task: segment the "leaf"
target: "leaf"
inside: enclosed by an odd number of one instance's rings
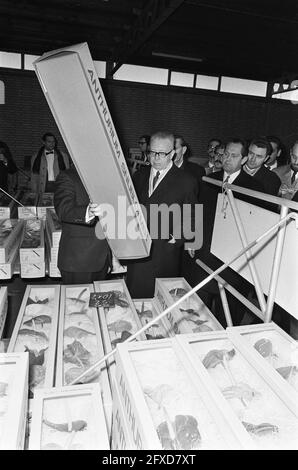
[[[65,363],[66,362],[77,364],[82,367],[82,365],[87,366],[89,365],[90,352],[86,349],[83,346],[79,341],[75,340],[74,339],[73,343],[67,345],[66,350],[65,348],[63,355]]]
[[[261,339],[257,341],[254,345],[254,347],[261,355],[264,358],[272,356],[273,352],[273,348],[272,343],[269,339],[265,338],[261,338]]]

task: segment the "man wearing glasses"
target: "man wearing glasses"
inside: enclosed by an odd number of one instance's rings
[[[207,148],[208,157],[208,161],[204,168],[205,168],[206,175],[208,175],[216,171],[217,171],[217,169],[215,165],[215,150],[221,143],[220,139],[216,139],[212,138],[214,139],[209,140]]]
[[[281,180],[281,185],[279,191],[279,195],[284,198],[288,199],[292,199],[298,190],[298,140],[296,140],[293,145],[290,151],[290,164],[281,166],[273,170]]]
[[[174,135],[168,132],[158,132],[151,136],[149,154],[150,166],[143,167],[135,173],[134,180],[135,187],[140,203],[145,207],[147,215],[147,223],[152,239],[152,244],[150,256],[144,259],[128,262],[127,285],[133,298],[139,298],[154,297],[155,277],[176,277],[180,275],[180,262],[183,245],[186,240],[184,232],[182,228],[184,205],[188,205],[192,210],[197,200],[197,187],[196,180],[189,174],[180,170],[172,161],[175,152],[174,145]],[[170,211],[173,204],[180,210],[180,217],[178,221]],[[168,227],[165,232],[162,227]],[[162,211],[162,207],[169,212]]]

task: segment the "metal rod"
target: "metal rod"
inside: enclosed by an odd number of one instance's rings
[[[225,263],[215,271],[207,277],[196,286],[175,302],[175,303],[168,307],[162,312],[145,325],[135,333],[125,340],[123,343],[130,342],[153,325],[155,323],[162,319],[164,316],[183,302],[189,297],[195,293],[205,285],[209,283],[214,277],[225,269],[237,259],[242,256],[245,252],[253,247],[269,235],[280,226],[290,217],[298,218],[297,214],[288,214],[285,219],[281,220],[275,224],[265,232],[235,255],[230,261]],[[113,356],[116,352],[116,348],[115,348],[100,359],[87,369],[79,376],[67,385],[74,385],[108,359]]]
[[[255,265],[253,258],[252,260],[253,255],[251,251],[247,250],[245,253],[245,255],[254,284],[257,296],[261,310],[265,313],[266,309],[266,303],[263,291],[257,271]],[[248,244],[245,232],[239,212],[237,207],[235,201],[232,191],[229,189],[227,189],[227,194],[231,207],[236,224],[239,233],[243,248]]]
[[[214,279],[222,284],[225,290],[229,291],[232,295],[236,298],[254,314],[263,321],[264,321],[264,316],[263,312],[259,309],[251,302],[245,297],[237,291],[234,287],[229,284],[221,277],[217,275]],[[212,273],[212,270],[199,259],[196,259],[196,264],[197,264],[208,273]]]
[[[221,299],[225,316],[228,328],[233,326],[233,324],[230,312],[228,301],[227,299],[225,290],[223,286],[220,282],[218,282],[218,286]]]
[[[16,199],[2,188],[0,186],[0,190],[6,195],[22,207],[29,211],[30,212],[34,215],[34,218],[38,218],[38,215],[34,213],[31,209],[29,209],[25,206],[19,201]]]
[[[231,184],[225,184],[225,187],[237,193],[249,196],[253,198],[272,203],[281,206],[283,205],[298,212],[298,203],[288,199],[280,197],[274,196],[258,191],[252,190],[235,185]],[[202,176],[202,180],[215,186],[223,187],[223,181],[216,180],[207,176]]]
[[[273,260],[273,264],[272,268],[267,301],[267,307],[265,313],[265,322],[270,322],[272,317],[272,313],[275,299],[276,290],[278,279],[279,273],[284,242],[286,230],[286,221],[284,225],[279,228],[277,236],[275,251]],[[280,220],[283,220],[286,216],[288,212],[288,208],[282,205],[280,213]]]

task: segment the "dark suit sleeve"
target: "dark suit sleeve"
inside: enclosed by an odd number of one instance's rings
[[[85,218],[87,207],[87,205],[77,205],[76,200],[76,189],[75,184],[68,174],[64,172],[60,172],[56,180],[56,187],[54,197],[54,206],[57,214],[61,222],[90,225],[85,223]]]
[[[186,236],[190,228],[192,233],[194,233],[196,228],[195,219],[195,205],[198,204],[197,193],[198,195],[198,187],[197,182],[195,178],[189,175],[188,174],[183,183],[184,191],[182,214],[183,218],[181,223],[183,224],[182,226],[181,238],[175,238],[177,247],[181,246],[187,242],[191,242],[194,238],[190,239]],[[190,221],[188,215],[185,211],[186,207],[190,207]],[[186,231],[184,225],[186,226]]]

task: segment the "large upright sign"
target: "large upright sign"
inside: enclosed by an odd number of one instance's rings
[[[148,256],[150,252],[151,242],[145,219],[138,201],[116,131],[86,42],[50,52],[43,55],[34,63],[36,73],[46,98],[66,145],[91,201],[103,205],[104,213],[101,222],[101,228],[96,230],[98,236],[103,232],[116,256],[121,259],[140,258]]]

